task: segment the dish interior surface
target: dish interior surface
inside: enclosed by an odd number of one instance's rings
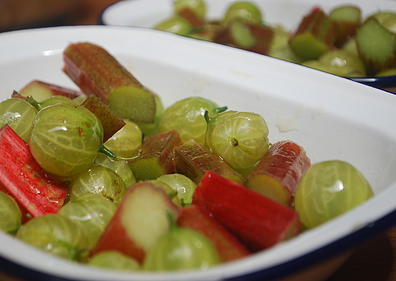
[[[396,136],[394,110],[396,106],[396,97],[388,93],[341,78],[263,56],[213,44],[186,39],[181,37],[152,30],[110,27],[75,27],[25,31],[0,34],[0,86],[1,100],[9,97],[13,90],[18,90],[32,80],[38,79],[69,87],[77,88],[62,71],[62,51],[70,42],[87,41],[101,45],[111,53],[147,87],[159,94],[166,106],[185,97],[199,96],[211,99],[220,105],[226,105],[230,109],[259,113],[264,117],[269,127],[271,142],[286,139],[292,140],[304,147],[313,163],[324,160],[338,159],[348,161],[364,174],[376,193],[375,197],[352,211],[332,221],[261,253],[234,263],[222,265],[203,272],[191,272],[161,275],[136,273],[130,274],[104,271],[90,268],[46,255],[0,233],[0,256],[27,267],[65,278],[85,280],[188,280],[216,280],[239,276],[252,272],[261,271],[294,259],[303,258],[306,254],[319,249],[383,217],[396,209],[396,176],[393,169],[396,165]]]

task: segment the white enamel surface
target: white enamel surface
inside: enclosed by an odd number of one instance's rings
[[[346,3],[358,5],[362,10],[363,16],[366,16],[373,12],[380,10],[391,10],[396,11],[396,2],[393,0],[335,0],[330,1],[326,0],[254,0],[260,8],[264,17],[264,21],[270,24],[279,24],[291,31],[294,31],[302,17],[306,14],[315,6],[320,6],[327,12],[337,5]],[[173,0],[125,0],[112,5],[102,13],[102,23],[109,25],[126,26],[151,27],[172,15],[172,6]],[[208,19],[215,20],[221,19],[229,4],[237,0],[204,0],[207,4]]]
[[[262,115],[268,122],[271,142],[283,139],[292,139],[303,146],[313,162],[332,159],[342,159],[356,166],[367,178],[375,190],[375,197],[349,213],[280,245],[241,261],[216,267],[205,272],[197,272],[173,274],[130,274],[98,270],[49,256],[0,233],[0,255],[25,266],[63,277],[82,280],[196,280],[219,280],[226,277],[237,276],[264,269],[301,256],[336,240],[384,216],[396,208],[396,175],[393,170],[396,165],[396,137],[395,120],[396,96],[352,81],[267,57],[210,43],[185,38],[162,32],[146,29],[89,26],[85,27],[53,28],[0,34],[0,94],[3,99],[35,78],[70,87],[75,87],[62,71],[62,50],[71,42],[88,41],[101,45],[109,51],[145,85],[160,95],[166,106],[184,97],[197,95],[212,99],[220,105],[226,105],[231,109],[256,112]]]

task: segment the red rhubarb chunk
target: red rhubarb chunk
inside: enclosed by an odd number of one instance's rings
[[[226,262],[236,260],[248,256],[250,253],[242,243],[232,234],[220,224],[204,209],[196,205],[191,205],[182,209],[177,222],[180,227],[190,228],[203,234],[212,242],[218,253],[222,262]]]
[[[92,256],[101,252],[106,251],[117,251],[138,261],[141,263],[143,262],[145,255],[144,249],[132,241],[128,234],[127,230],[118,219],[119,215],[118,214],[113,216],[113,219],[110,221],[105,230],[102,234],[97,244],[92,253]],[[121,213],[121,209],[118,209],[117,213]]]
[[[51,97],[52,96],[63,96],[72,99],[76,98],[80,96],[85,95],[82,92],[55,84],[39,80],[34,80],[25,85],[20,91],[20,93],[24,96],[29,95],[34,89],[43,91],[45,90],[49,92]]]
[[[106,102],[109,94],[115,89],[119,87],[133,85],[140,88],[143,87],[140,82],[109,53],[104,49],[97,45],[86,42],[79,42],[68,45],[63,54],[64,62],[64,66],[63,70],[71,79],[85,94],[98,96]]]
[[[297,234],[300,230],[300,222],[297,214],[293,209],[278,203],[247,188],[226,179],[208,170],[203,177],[194,194],[193,203],[205,208],[212,214],[214,218],[236,235],[249,246],[251,250],[256,251],[263,250]]]
[[[259,163],[264,167],[268,174],[279,180],[281,184],[288,188],[293,195],[300,179],[305,172],[311,165],[310,160],[307,156],[303,148],[297,144],[293,142],[289,141],[281,141],[274,144],[270,147],[268,157],[264,157],[263,161]]]
[[[179,207],[173,203],[170,197],[165,193],[163,189],[148,181],[142,181],[129,188],[112,218],[106,227],[92,253],[92,255],[105,251],[112,250],[118,251],[134,259],[140,263],[143,263],[147,252],[153,247],[160,237],[167,233],[170,229],[172,220],[176,221],[179,214]],[[173,218],[171,221],[169,215]]]
[[[186,19],[193,27],[200,27],[204,26],[205,22],[205,21],[198,16],[191,8],[186,7],[180,10],[179,10],[177,14],[182,17]]]
[[[49,177],[33,158],[28,145],[7,125],[0,129],[0,189],[14,197],[25,214],[28,213],[35,217],[41,216],[46,214],[57,213],[64,203],[67,195],[67,189],[64,185]]]
[[[247,186],[253,190],[269,197],[283,204],[290,205],[293,200],[295,191],[300,180],[305,171],[310,167],[311,163],[303,148],[297,144],[291,141],[279,141],[271,146],[267,154],[262,159],[253,171],[249,174],[248,179]],[[277,190],[275,189],[283,189],[283,191]]]

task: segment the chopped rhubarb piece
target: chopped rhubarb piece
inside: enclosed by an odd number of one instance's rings
[[[137,180],[146,180],[155,179],[164,174],[176,173],[175,151],[175,147],[182,144],[180,136],[178,132],[172,129],[171,131],[154,135],[145,139],[141,149],[141,156],[135,160],[129,162],[130,167]]]
[[[233,235],[213,218],[206,210],[196,205],[191,205],[181,209],[181,210],[177,223],[180,227],[189,228],[204,234],[212,243],[216,249],[222,262],[226,262],[236,260],[250,255],[250,251]]]
[[[152,123],[155,121],[156,109],[155,94],[146,89],[133,86],[124,86],[113,90],[109,95],[108,100],[109,105],[112,111],[116,114],[121,118],[128,119],[135,122],[147,124],[148,123]]]
[[[346,5],[341,5],[336,7],[329,12],[329,17],[332,21],[336,23],[337,29],[337,39],[335,43],[337,47],[341,47],[350,39],[355,35],[358,28],[361,24],[362,17],[360,8],[355,5],[348,4]]]
[[[7,125],[0,129],[0,189],[14,197],[25,214],[28,213],[34,217],[52,213],[57,213],[62,206],[67,196],[67,189],[64,185],[49,177],[34,159],[30,151],[29,146]]]
[[[78,91],[68,88],[39,80],[33,80],[24,86],[19,92],[20,96],[26,97],[30,96],[39,103],[53,96],[64,96],[68,98],[73,99],[83,95],[84,94]]]
[[[290,47],[297,56],[304,60],[312,60],[316,59],[329,50],[334,47],[337,36],[337,25],[324,13],[322,9],[315,7],[311,12],[302,19],[295,33],[290,40]]]
[[[250,29],[253,35],[256,39],[256,43],[249,50],[256,53],[263,54],[267,55],[269,53],[274,36],[274,32],[273,29],[267,26],[259,25],[250,25]]]
[[[142,263],[146,254],[153,246],[161,236],[168,232],[171,226],[170,215],[175,221],[179,214],[179,208],[171,200],[171,199],[162,189],[151,182],[141,182],[128,189],[115,213],[107,226],[93,251],[92,255],[105,251],[118,251],[137,260]]]
[[[193,9],[192,9],[188,7],[185,7],[177,11],[177,14],[182,17],[186,19],[193,27],[200,27],[204,26],[205,22],[205,21],[196,14]]]
[[[310,160],[302,147],[291,141],[281,141],[272,145],[267,153],[255,168],[248,176],[247,187],[280,203],[287,205],[291,205],[294,197],[295,190],[302,176],[311,164]]]
[[[360,26],[356,34],[355,39],[359,54],[365,64],[367,70],[367,74],[374,75],[379,72],[396,66],[396,35],[382,25],[375,18],[371,18]]]
[[[197,39],[208,41],[213,41],[214,43],[215,36],[216,38],[218,32],[220,32],[223,28],[220,22],[214,21],[210,21],[208,22],[207,22],[202,26],[191,31],[191,32],[190,36]]]
[[[64,50],[64,66],[63,70],[80,88],[86,95],[95,95],[101,98],[105,102],[110,104],[110,108],[119,116],[135,122],[148,123],[154,122],[156,109],[155,98],[153,93],[147,89],[125,68],[109,53],[103,48],[97,45],[86,42],[72,43]]]
[[[222,29],[218,31],[213,40],[217,43],[233,46],[251,51],[262,54],[268,54],[274,36],[274,32],[271,28],[266,26],[253,24],[241,21],[234,21]]]
[[[278,203],[247,188],[222,177],[208,170],[204,175],[193,196],[193,203],[207,209],[213,216],[218,221],[233,233],[247,245],[253,251],[259,251],[272,246],[299,233],[300,229],[300,222],[297,213],[293,209]]]
[[[191,179],[198,184],[206,171],[212,171],[224,177],[234,181],[241,184],[244,182],[244,177],[230,167],[220,156],[216,154],[211,152],[207,147],[196,142],[191,140],[182,145],[175,148],[176,164],[176,168],[177,172],[183,174]]]
[[[95,96],[88,96],[82,104],[85,107],[95,114],[101,122],[104,132],[103,143],[107,140],[123,127],[126,123],[112,112],[107,104],[104,103],[99,97]]]
[[[70,44],[64,51],[64,66],[63,70],[80,88],[86,95],[96,95],[106,100],[110,92],[115,89],[122,86],[128,86],[133,85],[142,88],[142,84],[126,69],[109,53],[101,47],[87,42]]]

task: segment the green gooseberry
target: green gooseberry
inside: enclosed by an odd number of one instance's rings
[[[70,201],[67,203],[60,209],[59,214],[66,217],[78,225],[82,230],[88,241],[88,246],[91,250],[96,244],[108,223],[112,217],[117,207],[116,204],[98,194],[93,194],[89,193],[81,196],[75,200]]]
[[[21,211],[17,203],[14,198],[9,195],[5,193],[0,191],[0,230],[8,233],[13,234],[18,230],[22,223],[22,216]]]
[[[258,6],[254,3],[249,1],[236,1],[231,4],[227,9],[224,16],[223,22],[224,24],[228,24],[233,21],[236,20],[241,20],[254,24],[258,24],[258,25],[262,24],[263,20],[263,16],[261,11]]]
[[[336,160],[318,162],[310,167],[303,176],[297,188],[295,198],[295,207],[305,228],[313,228],[341,215],[363,203],[373,196],[373,192],[369,183],[359,171],[352,165],[344,161]]]
[[[130,257],[116,251],[104,251],[95,255],[86,263],[90,266],[104,269],[124,271],[136,271],[140,269],[140,266],[138,262]]]
[[[163,21],[154,26],[154,30],[155,29],[172,33],[180,35],[187,35],[191,32],[192,28],[192,25],[185,19],[179,16],[173,16],[173,17],[166,19]]]
[[[26,142],[28,141],[32,130],[34,120],[37,114],[37,109],[32,105],[28,102],[22,99],[16,98],[11,98],[5,100],[0,103],[0,128],[6,125],[10,126],[18,135],[20,137]]]
[[[200,269],[206,269],[219,263],[219,259],[218,254],[210,241],[202,234],[196,231],[190,229],[173,226],[171,230],[160,238],[148,252],[143,264],[144,271],[164,272],[165,271],[180,271]]]
[[[125,184],[121,177],[117,175],[114,171],[106,167],[98,165],[98,166],[95,165],[89,169],[84,172],[80,174],[71,181],[70,188],[70,198],[72,201],[78,199],[83,195],[89,193],[98,194],[108,199],[118,205],[120,201],[126,190]]]
[[[101,124],[97,117],[90,111],[84,107],[67,104],[57,104],[40,110],[35,119],[29,142],[30,149],[34,158],[44,170],[54,175],[67,178],[75,176],[83,172],[92,166],[103,140],[103,129]]]
[[[48,214],[43,216],[37,217],[30,220],[19,228],[16,237],[24,242],[49,253],[66,259],[79,260],[87,254],[88,247],[87,240],[81,228],[69,219],[59,214]]]
[[[49,98],[40,103],[41,107],[43,108],[54,105],[59,104],[67,104],[76,105],[76,102],[72,99],[68,98],[64,96],[53,96]]]

